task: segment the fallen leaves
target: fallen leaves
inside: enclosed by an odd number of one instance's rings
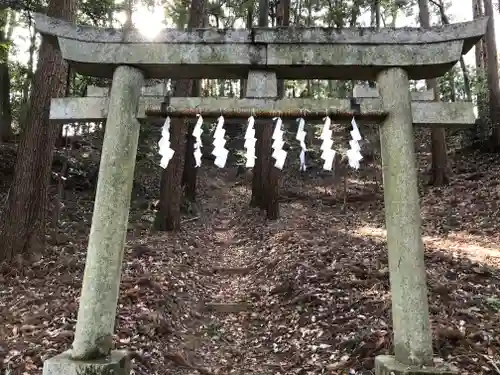
[[[329,196],[326,189],[315,189],[317,180],[292,176],[283,180],[284,190],[292,184],[294,194],[287,194],[287,203],[282,203],[280,221],[266,224],[258,212],[248,208],[249,194],[245,187],[231,187],[224,173],[206,167],[200,171],[199,197],[202,209],[196,220],[185,221],[183,231],[176,235],[151,233],[141,225],[130,231],[126,249],[114,340],[115,347],[129,349],[135,374],[260,374],[353,374],[372,369],[374,356],[392,352],[391,308],[388,264],[385,243],[383,204],[380,193],[371,185],[350,181],[347,207],[341,207],[342,197]],[[498,372],[500,349],[500,309],[499,192],[495,184],[500,163],[497,156],[459,155],[455,159],[452,185],[443,189],[421,187],[424,237],[435,354],[444,361],[456,365],[463,374],[485,375]],[[64,243],[56,244],[33,266],[0,274],[0,358],[6,366],[21,373],[40,374],[43,360],[69,348],[73,339],[93,197],[68,192],[63,230],[69,237]],[[138,209],[130,215],[140,221],[145,214]],[[368,180],[358,171],[358,181]],[[217,187],[206,181],[218,180]]]

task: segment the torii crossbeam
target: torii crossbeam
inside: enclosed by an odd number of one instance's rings
[[[281,99],[251,99],[199,97],[186,98],[172,97],[168,106],[164,105],[165,95],[145,95],[140,98],[138,111],[136,117],[142,120],[154,119],[160,117],[170,116],[193,117],[201,113],[205,117],[217,117],[221,115],[242,119],[251,116],[271,118],[278,116],[284,118],[295,118],[299,117],[316,118],[322,118],[328,115],[339,122],[351,120],[354,115],[361,122],[382,122],[387,115],[381,100],[372,93],[368,95],[360,95],[352,99],[309,99],[303,98]],[[412,102],[412,117],[414,126],[443,127],[467,127],[475,124],[476,119],[473,110],[473,102],[435,102],[428,100],[422,100],[416,95],[412,95],[416,97]],[[109,99],[105,89],[97,95],[93,87],[93,96],[82,98],[58,98],[52,100],[50,119],[62,123],[103,121],[108,117]]]

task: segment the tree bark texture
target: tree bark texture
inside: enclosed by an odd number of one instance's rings
[[[186,134],[188,129],[186,120],[182,118],[173,118],[171,123],[170,134],[171,148],[176,152],[166,168],[162,173],[160,184],[160,199],[159,208],[155,220],[155,229],[163,231],[180,231],[181,221],[182,187],[183,175],[186,159]],[[206,7],[206,0],[192,0],[190,12],[189,16],[188,29],[192,29],[197,27],[201,27],[205,21]],[[179,97],[187,97],[192,93],[193,87],[193,80],[180,80],[176,82],[174,90],[174,96]],[[194,189],[196,189],[196,173],[194,176]],[[188,177],[193,179],[193,174]]]
[[[195,160],[193,151],[194,149],[195,139],[192,135],[195,123],[193,121],[188,128],[188,133],[186,137],[186,144],[184,168],[183,172],[182,183],[184,190],[184,198],[191,202],[196,202],[196,193],[197,173],[198,169],[195,164]],[[201,96],[201,80],[192,80],[192,92],[191,96],[196,97]]]
[[[282,27],[289,26],[290,22],[290,0],[278,0],[277,11],[277,25]],[[281,79],[278,81],[277,88],[278,98],[285,98],[285,80]]]
[[[255,153],[256,157],[255,164],[253,169],[254,171],[252,181],[252,194],[250,204],[250,206],[255,208],[259,207],[262,208],[263,206],[263,165],[263,161],[262,157],[263,153],[262,148],[263,147],[262,140],[262,136],[263,130],[261,125],[255,120],[255,134],[256,140]]]
[[[430,183],[436,186],[446,185],[449,181],[447,163],[446,133],[444,128],[439,128],[433,127],[431,130],[431,176]],[[428,0],[419,0],[419,13],[420,23],[423,28],[426,29],[430,28],[430,20]],[[437,79],[426,80],[427,89],[432,89],[434,94],[434,100],[439,102],[439,92]]]
[[[12,112],[10,96],[11,87],[8,61],[9,57],[9,48],[8,44],[10,41],[11,36],[9,35],[11,26],[8,27],[7,22],[10,10],[0,10],[0,44],[4,46],[0,51],[0,142],[11,139],[13,135],[12,126]]]
[[[279,194],[280,178],[282,173],[278,168],[274,167],[274,162],[272,156],[269,161],[268,186],[264,192],[266,205],[267,217],[270,220],[277,220],[279,217]],[[290,20],[290,0],[279,0],[277,8],[277,22],[278,26],[289,26]],[[277,95],[281,100],[285,95],[285,80],[277,80]],[[270,125],[263,125],[267,126],[272,129],[272,126]],[[272,139],[272,130],[269,133]],[[264,132],[268,134],[268,131]]]
[[[271,146],[272,128],[263,123],[262,120],[256,119],[255,124],[256,150],[256,157],[252,182],[252,195],[250,205],[252,207],[258,207],[267,211],[266,192],[268,188],[269,167],[271,159]],[[269,0],[259,0],[258,27],[267,27],[269,23]]]
[[[487,80],[489,99],[489,116],[492,126],[492,145],[495,150],[500,150],[500,90],[499,81],[497,48],[496,43],[494,19],[494,14],[492,0],[484,0],[484,15],[489,17],[485,38],[487,61]]]
[[[47,191],[49,186],[53,156],[53,149],[59,133],[59,125],[49,122],[49,114],[51,98],[64,96],[68,66],[63,60],[60,53],[47,38],[43,38],[39,53],[38,69],[36,71],[23,133],[20,141],[13,179],[9,193],[5,212],[2,221],[0,260],[9,261],[16,257],[38,250],[43,250],[45,243],[45,231],[47,196]],[[50,0],[47,12],[49,16],[67,20],[73,22],[75,18],[76,5],[74,0]]]

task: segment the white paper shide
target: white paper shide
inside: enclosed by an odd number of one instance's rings
[[[348,162],[350,166],[355,169],[360,169],[360,162],[363,158],[360,152],[361,148],[360,147],[359,142],[362,138],[357,125],[354,117],[351,122],[353,129],[350,133],[352,138],[349,142],[350,148],[347,152]]]
[[[226,142],[225,137],[225,129],[223,128],[224,124],[224,117],[220,116],[217,121],[216,130],[215,128],[213,145],[214,147],[212,153],[215,157],[214,164],[220,168],[224,168],[229,154],[229,150],[224,147]]]
[[[255,165],[256,153],[255,148],[256,144],[255,131],[255,120],[253,116],[248,117],[248,123],[245,135],[245,140],[244,147],[246,150],[246,168],[253,168]]]
[[[163,126],[162,131],[162,136],[158,144],[159,146],[159,153],[162,157],[161,159],[160,166],[164,169],[166,169],[168,165],[174,154],[174,150],[170,146],[170,117],[167,117]]]
[[[197,115],[198,119],[193,130],[192,136],[195,138],[194,151],[193,150],[194,154],[195,163],[196,167],[200,167],[201,165],[202,152],[201,150],[202,144],[201,140],[202,130],[203,119],[201,115]]]
[[[323,142],[320,148],[322,152],[321,157],[324,161],[323,169],[331,172],[333,168],[333,164],[336,152],[332,148],[333,144],[332,135],[331,124],[331,120],[329,116],[325,117],[321,135],[320,134],[320,138]]]
[[[307,148],[305,143],[305,139],[307,134],[305,130],[305,121],[303,118],[299,118],[298,121],[298,128],[296,136],[296,140],[300,142],[301,151],[299,157],[300,161],[300,165],[299,170],[302,171],[306,171],[305,154],[306,156]]]
[[[272,136],[273,142],[272,147],[273,151],[272,156],[275,160],[275,167],[281,170],[283,169],[285,160],[286,160],[287,152],[283,150],[284,143],[285,143],[283,139],[284,133],[282,129],[282,118],[278,117],[272,120],[276,121],[275,128]]]
[[[217,124],[213,136],[213,149],[212,153],[215,157],[215,165],[220,168],[225,168],[229,152],[225,146],[226,142],[224,125],[225,119],[221,115],[217,120]],[[335,159],[336,151],[332,149],[333,145],[331,124],[331,120],[328,115],[324,120],[320,137],[322,141],[321,148],[321,157],[324,161],[323,170],[332,171]],[[272,156],[275,160],[275,167],[282,170],[288,153],[283,148],[285,143],[281,117],[274,117],[275,125],[272,137]],[[360,162],[363,158],[361,154],[361,148],[359,142],[362,138],[357,124],[354,117],[351,122],[352,128],[350,132],[351,138],[346,156],[350,167],[356,169],[360,169]],[[256,153],[256,142],[255,117],[249,116],[247,126],[244,147],[246,151],[246,167],[251,168],[255,167]],[[170,128],[171,118],[167,117],[162,129],[162,136],[158,144],[161,157],[160,166],[165,169],[174,155],[174,151],[170,146]],[[307,150],[305,140],[307,135],[304,118],[297,118],[298,128],[295,139],[299,142],[301,150],[299,155],[300,161],[299,171],[307,171],[305,158]],[[203,120],[202,115],[197,115],[197,121],[194,127],[192,135],[195,139],[193,151],[196,167],[201,167],[202,150],[201,152],[202,143],[201,139]]]

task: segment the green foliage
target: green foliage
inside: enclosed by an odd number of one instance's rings
[[[21,119],[25,109],[25,104],[23,92],[26,78],[27,72],[26,66],[17,62],[9,61],[9,69],[11,81],[11,92],[10,96],[12,111],[12,115],[14,120],[14,130],[17,131],[21,130],[15,124],[19,124],[19,120]]]
[[[113,23],[113,13],[121,8],[112,0],[82,0],[79,4],[79,22],[95,26],[102,27],[110,27]]]
[[[12,45],[12,42],[10,41],[4,41],[0,43],[0,63],[4,63],[7,62],[8,58],[9,51]]]
[[[179,29],[183,29],[187,27],[190,1],[188,0],[173,0],[167,3],[166,3],[164,7],[165,11],[165,18],[171,20]]]

